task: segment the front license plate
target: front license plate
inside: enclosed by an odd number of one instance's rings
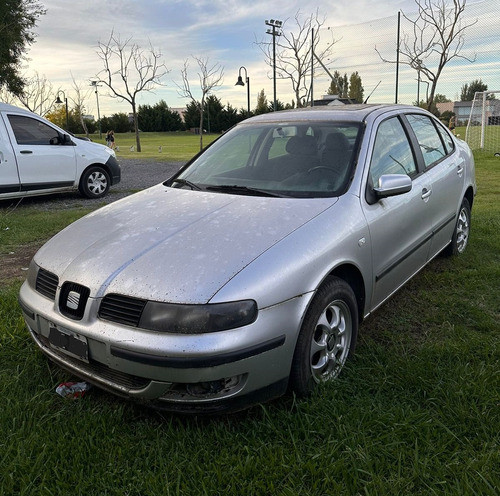
[[[62,330],[54,327],[50,327],[49,336],[49,341],[51,345],[66,354],[87,362],[88,362],[88,346],[87,339],[83,336],[70,332],[72,331]]]

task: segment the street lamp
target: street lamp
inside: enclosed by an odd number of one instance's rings
[[[241,70],[244,69],[245,73],[245,79],[247,87],[247,107],[248,117],[250,114],[250,80],[248,76],[247,69],[243,66],[241,66],[239,70],[238,80],[237,81],[234,85],[244,86],[245,84],[243,81],[241,74]]]
[[[59,94],[60,93],[62,93],[64,97],[65,106],[66,114],[66,130],[69,131],[69,122],[68,105],[68,101],[65,94],[63,90],[59,90],[57,93],[57,97],[55,103],[57,104],[61,104],[64,102],[60,99]]]
[[[273,70],[274,92],[274,101],[273,110],[276,111],[277,109],[276,83],[276,37],[282,34],[279,29],[282,25],[282,21],[278,20],[271,19],[270,21],[266,20],[265,24],[272,27],[265,32],[273,37]]]
[[[98,81],[91,81],[91,84],[89,84],[95,88],[95,92],[97,103],[98,120],[99,138],[102,139],[101,121],[100,118],[99,100],[98,95]]]

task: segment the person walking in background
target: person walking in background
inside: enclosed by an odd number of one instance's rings
[[[111,145],[110,136],[110,132],[112,132],[108,130],[106,134],[106,139],[105,137],[106,142],[106,146],[110,147]]]
[[[449,123],[449,128],[455,136],[455,117],[453,114],[450,118]]]
[[[110,141],[109,147],[112,149],[116,148],[115,147],[115,142],[114,131],[112,130],[110,131],[109,132],[109,143]]]

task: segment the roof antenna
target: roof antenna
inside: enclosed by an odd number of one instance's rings
[[[381,81],[379,81],[379,82],[368,96],[364,101],[363,104],[366,104],[368,100],[374,92],[378,87],[380,85]]]

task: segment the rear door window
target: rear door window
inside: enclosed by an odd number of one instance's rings
[[[407,114],[406,117],[416,136],[421,150],[426,168],[430,167],[447,155],[447,151],[441,138],[436,128],[431,120],[428,116],[417,114]]]

